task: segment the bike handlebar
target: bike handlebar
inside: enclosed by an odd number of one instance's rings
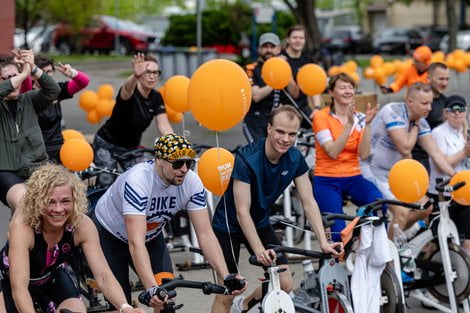
[[[457,182],[456,184],[452,185],[447,185],[450,183],[450,179],[446,179],[436,185],[436,190],[442,192],[452,192],[457,190],[466,185],[466,182],[465,181]]]
[[[150,293],[150,297],[157,296],[160,300],[164,300],[166,295],[168,295],[168,298],[172,298],[176,296],[177,293],[174,289],[181,287],[188,288],[197,289],[201,289],[205,295],[214,294],[229,294],[228,288],[224,286],[219,285],[209,282],[204,282],[187,280],[179,279],[174,279],[169,282],[165,283],[161,285],[157,288],[152,289],[152,293]],[[139,294],[138,300],[143,304],[147,304],[145,300],[147,295],[148,291],[144,291]]]
[[[319,259],[329,259],[333,257],[330,253],[326,253],[310,250],[291,247],[275,245],[268,245],[268,249],[271,249],[275,251],[278,257],[281,253],[288,253],[306,256],[309,257]],[[257,257],[256,255],[252,255],[249,259],[249,263],[256,266],[264,266],[263,264],[257,261]]]
[[[77,175],[83,180],[95,177],[99,175],[99,174],[106,173],[118,176],[121,174],[115,169],[110,170],[112,169],[98,167],[94,166],[91,166],[86,169],[82,171],[77,172]]]

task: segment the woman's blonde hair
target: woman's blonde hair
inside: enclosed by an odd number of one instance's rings
[[[36,170],[33,173],[26,183],[26,192],[23,198],[20,208],[20,212],[26,224],[37,230],[41,229],[44,215],[44,211],[48,205],[52,191],[56,187],[66,185],[70,186],[72,193],[72,198],[73,208],[69,220],[66,222],[76,228],[84,216],[82,215],[87,211],[88,201],[86,195],[86,185],[81,181],[79,177],[62,166],[50,163],[41,166]]]

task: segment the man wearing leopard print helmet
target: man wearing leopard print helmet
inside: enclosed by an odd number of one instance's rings
[[[192,148],[190,142],[182,136],[174,134],[168,134],[158,138],[155,142],[155,160],[137,164],[121,175],[117,179],[99,200],[92,217],[99,232],[101,245],[111,269],[124,290],[129,302],[131,294],[128,269],[130,265],[135,271],[147,292],[146,300],[148,305],[154,307],[155,312],[159,312],[163,303],[154,293],[162,291],[159,286],[164,278],[174,278],[172,264],[162,231],[166,223],[170,221],[179,210],[187,210],[201,248],[210,264],[227,286],[236,286],[230,289],[233,294],[239,294],[247,288],[242,276],[229,273],[220,247],[211,227],[204,187],[198,176],[191,170],[195,164],[196,153]]]

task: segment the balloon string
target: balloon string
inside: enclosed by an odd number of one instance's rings
[[[312,122],[308,116],[302,111],[296,102],[291,96],[285,89],[282,89],[282,90],[287,97],[295,108],[297,109],[302,116],[307,122],[311,126],[312,126]]]
[[[190,134],[189,133],[186,129],[185,124],[185,115],[186,114],[182,113],[182,133],[183,137],[188,138]]]

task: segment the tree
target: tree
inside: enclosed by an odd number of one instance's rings
[[[24,41],[27,46],[24,48],[28,48],[27,37],[29,30],[36,25],[47,16],[47,9],[45,10],[43,9],[47,7],[47,0],[16,0],[15,4],[16,6],[16,14],[15,18],[16,25],[21,27],[24,31]]]

